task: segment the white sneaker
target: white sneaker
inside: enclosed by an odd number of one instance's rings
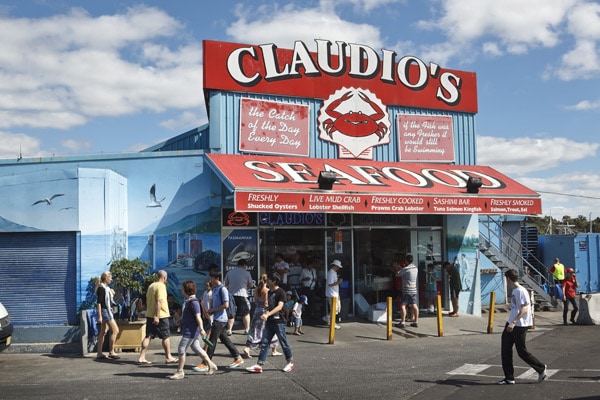
[[[336,324],[335,327],[336,331],[337,330],[341,329],[341,326]]]
[[[321,319],[325,322],[328,323],[330,322],[330,318],[327,316],[325,316]]]
[[[250,367],[247,367],[246,370],[247,371],[251,373],[262,373],[263,370],[261,365],[256,364]]]
[[[291,362],[289,362],[284,366],[283,371],[284,372],[290,372],[294,370],[294,364]]]
[[[512,380],[510,379],[505,378],[501,380],[496,382],[496,384],[501,385],[513,385],[515,384],[515,380]]]
[[[546,379],[547,375],[547,366],[545,365],[544,369],[540,374],[539,372],[538,379],[538,383],[541,383]]]
[[[183,380],[185,375],[183,371],[179,371],[174,374],[170,376],[169,375],[169,379],[174,380]]]

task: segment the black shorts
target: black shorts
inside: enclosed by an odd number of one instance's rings
[[[170,337],[170,333],[169,318],[163,318],[159,319],[158,325],[154,325],[154,318],[147,318],[146,329],[146,337],[154,338],[157,337],[161,339],[166,339]]]
[[[240,316],[244,316],[249,314],[250,312],[250,304],[248,298],[243,296],[233,296],[234,298],[235,303],[236,307],[236,315]]]

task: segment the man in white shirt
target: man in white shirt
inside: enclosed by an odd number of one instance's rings
[[[332,308],[333,298],[337,299],[336,303],[336,307],[335,314],[336,316],[340,313],[341,309],[341,302],[339,292],[340,285],[342,284],[343,280],[342,278],[338,276],[338,271],[343,268],[340,260],[336,259],[331,263],[331,268],[328,270],[327,275],[326,291],[325,294],[327,298],[328,302],[328,313],[323,319],[324,321],[329,323],[331,320],[331,316],[330,311]],[[334,329],[340,329],[340,326],[336,324]]]
[[[279,253],[275,253],[275,262],[273,268],[273,272],[279,276],[280,280],[280,285],[285,291],[289,290],[288,281],[288,275],[290,268],[288,263],[284,259],[283,254]]]
[[[542,363],[526,349],[526,338],[527,330],[533,325],[533,319],[531,309],[531,301],[528,291],[518,283],[518,272],[513,269],[509,269],[504,274],[508,284],[512,289],[511,306],[509,317],[501,337],[501,357],[503,370],[505,377],[496,384],[507,385],[515,384],[512,347],[514,345],[520,358],[534,369],[538,374],[538,383],[544,382],[546,376],[546,365]]]
[[[317,272],[314,266],[314,262],[312,259],[308,259],[303,266],[300,276],[301,290],[300,288],[301,295],[305,295],[308,301],[308,305],[305,310],[305,315],[311,318],[314,318],[314,308],[315,292],[317,280]]]

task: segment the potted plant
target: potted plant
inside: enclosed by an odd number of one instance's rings
[[[138,257],[132,260],[125,258],[113,261],[110,266],[110,272],[112,273],[115,289],[115,300],[122,304],[123,309],[117,322],[119,326],[119,334],[116,340],[115,349],[132,349],[139,352],[141,342],[145,335],[145,320],[137,320],[137,305],[143,298],[145,289],[149,286],[149,283],[155,280],[156,275],[150,273],[150,263],[141,261]]]
[[[146,282],[155,280],[154,274],[150,274],[150,263],[141,261],[138,257],[132,260],[125,258],[111,262],[110,268],[113,278],[116,294],[116,301],[120,301],[124,309],[120,314],[121,319],[134,320],[136,315],[135,305],[144,295],[144,289],[148,286]]]

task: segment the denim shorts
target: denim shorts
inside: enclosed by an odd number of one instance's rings
[[[103,323],[107,323],[112,320],[114,319],[111,315],[108,309],[102,308],[101,311],[102,321]]]
[[[233,296],[235,302],[236,308],[236,315],[243,316],[248,315],[250,312],[250,304],[247,297],[241,296]]]

